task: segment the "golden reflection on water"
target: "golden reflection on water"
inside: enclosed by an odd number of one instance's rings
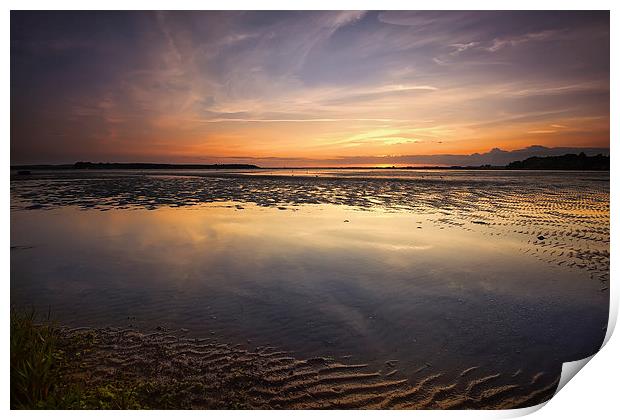
[[[91,249],[98,252],[123,254],[123,258],[138,259],[137,263],[161,266],[167,273],[184,273],[183,278],[200,282],[209,281],[193,273],[233,262],[239,267],[249,267],[275,260],[294,261],[313,255],[343,258],[342,265],[352,260],[361,259],[369,266],[374,264],[386,270],[408,272],[414,277],[417,269],[430,266],[442,271],[487,271],[498,274],[502,271],[517,269],[519,263],[537,264],[532,258],[522,255],[523,242],[513,235],[490,237],[483,232],[455,228],[447,229],[429,217],[409,212],[364,211],[351,207],[331,205],[307,205],[276,209],[238,203],[214,203],[188,208],[161,208],[155,211],[137,210],[98,212],[81,211],[74,208],[63,208],[46,212],[42,220],[36,212],[17,212],[13,215],[12,244],[42,240],[50,245],[62,237],[66,248],[76,247],[75,251]],[[514,285],[509,279],[493,279],[496,290]],[[520,285],[509,292],[521,295],[530,291]],[[539,264],[543,273],[550,268],[544,264]],[[59,258],[73,258],[70,253]],[[478,278],[480,284],[489,284]]]
[[[264,258],[285,258],[294,253],[313,252],[356,255],[363,254],[386,265],[412,269],[417,262],[442,260],[445,264],[464,264],[471,256],[463,257],[475,246],[477,255],[492,252],[498,257],[509,258],[519,246],[517,242],[506,239],[501,246],[481,239],[478,235],[459,230],[447,231],[431,223],[424,217],[409,213],[393,213],[366,211],[334,205],[307,205],[300,208],[291,207],[284,210],[233,203],[204,205],[185,209],[162,208],[155,211],[138,210],[99,212],[88,212],[67,208],[46,212],[53,222],[47,223],[29,222],[20,227],[20,219],[33,219],[34,213],[19,213],[14,215],[16,229],[13,233],[14,241],[22,241],[32,234],[52,241],[70,232],[71,241],[79,242],[80,246],[122,250],[126,253],[148,253],[157,264],[179,266],[218,264],[212,257],[217,254],[236,253],[240,264],[246,264]],[[31,229],[36,225],[36,231],[22,232],[22,228]]]

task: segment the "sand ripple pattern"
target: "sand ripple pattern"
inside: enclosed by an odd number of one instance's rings
[[[240,399],[241,406],[247,408],[304,409],[463,409],[478,408],[493,409],[526,407],[544,402],[553,396],[559,379],[540,373],[528,378],[518,372],[511,374],[477,375],[478,367],[467,368],[457,377],[446,380],[441,372],[435,372],[413,384],[402,378],[393,370],[385,373],[368,370],[367,365],[341,363],[329,357],[300,360],[272,347],[261,347],[251,350],[219,343],[210,339],[184,338],[162,330],[147,334],[129,329],[72,329],[64,328],[61,335],[68,341],[78,338],[81,343],[91,342],[89,349],[79,348],[82,354],[73,374],[96,384],[117,378],[121,374],[141,380],[154,381],[165,388],[172,384],[184,386],[183,397],[187,408],[221,408],[213,397],[224,388]]]
[[[427,216],[429,221],[443,228],[455,228],[480,231],[490,236],[511,235],[522,243],[521,251],[552,264],[586,271],[591,278],[600,282],[601,291],[607,291],[609,278],[609,173],[553,173],[545,174],[484,171],[480,172],[471,171],[463,175],[432,176],[404,179],[351,177],[343,178],[320,178],[297,176],[245,176],[241,174],[219,174],[186,176],[125,174],[58,174],[35,177],[13,177],[11,184],[12,209],[42,209],[67,205],[100,210],[141,208],[153,210],[162,206],[177,207],[219,202],[253,203],[260,206],[275,207],[285,210],[308,204],[328,204],[354,206],[361,210],[404,211]]]

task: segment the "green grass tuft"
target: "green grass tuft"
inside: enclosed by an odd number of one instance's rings
[[[10,393],[11,407],[15,409],[26,408],[39,408],[44,401],[49,397],[55,385],[57,377],[56,371],[59,363],[62,358],[62,353],[57,350],[58,332],[54,325],[50,323],[36,324],[35,311],[25,312],[17,312],[12,309],[10,321],[10,350],[11,356],[10,369],[11,389]]]

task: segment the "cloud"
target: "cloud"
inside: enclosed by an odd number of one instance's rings
[[[430,11],[386,11],[378,14],[378,19],[380,22],[392,25],[412,27],[416,29],[428,29],[429,27],[440,28],[449,28],[456,25],[458,21],[466,20],[476,14],[459,12],[455,13],[434,12]]]
[[[532,130],[527,132],[529,134],[552,134],[557,132],[557,130]]]
[[[475,42],[471,41],[473,42],[463,43],[459,43],[451,44],[450,46],[456,49],[454,51],[449,54],[453,55],[456,55],[460,53],[468,50],[472,48],[476,47],[481,43],[477,42]]]
[[[544,41],[555,38],[564,32],[560,30],[547,30],[539,32],[528,33],[514,37],[496,38],[492,41],[491,45],[485,48],[487,51],[496,52],[506,47],[513,47],[530,42]]]
[[[532,86],[527,88],[508,91],[506,93],[513,96],[531,96],[554,95],[560,95],[569,93],[580,92],[605,91],[609,91],[609,82],[600,80],[591,80],[586,82],[560,85],[544,85]]]
[[[396,84],[358,89],[347,89],[346,92],[340,91],[336,91],[317,99],[317,103],[325,105],[341,105],[354,104],[363,102],[370,103],[383,100],[389,98],[408,96],[412,94],[420,94],[427,93],[439,90],[437,87],[428,85],[400,85]]]
[[[55,158],[98,160],[98,156],[194,156],[300,156],[326,158],[353,153],[371,156],[384,154],[417,155],[488,149],[492,147],[516,148],[542,137],[545,145],[604,145],[609,143],[609,21],[607,12],[361,12],[357,11],[269,12],[176,12],[82,12],[13,12],[11,28],[11,158],[29,161]],[[378,130],[388,130],[377,137],[367,135]],[[559,131],[544,135],[540,131]]]
[[[254,118],[256,119],[248,118],[222,117],[221,118],[203,119],[196,119],[191,121],[209,123],[232,122],[245,122],[268,123],[291,122],[305,123],[312,122],[347,122],[351,121],[372,122],[390,122],[394,120],[390,119],[370,118],[307,118],[303,119],[283,118],[278,119],[260,118]]]

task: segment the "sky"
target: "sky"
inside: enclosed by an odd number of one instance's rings
[[[482,154],[498,149],[502,151],[524,150],[533,144],[550,148],[609,148],[609,12],[558,11],[538,12],[289,11],[285,12],[12,12],[11,17],[11,164],[93,162],[253,163],[263,166],[300,166],[417,164],[429,159],[441,165],[443,156]]]

